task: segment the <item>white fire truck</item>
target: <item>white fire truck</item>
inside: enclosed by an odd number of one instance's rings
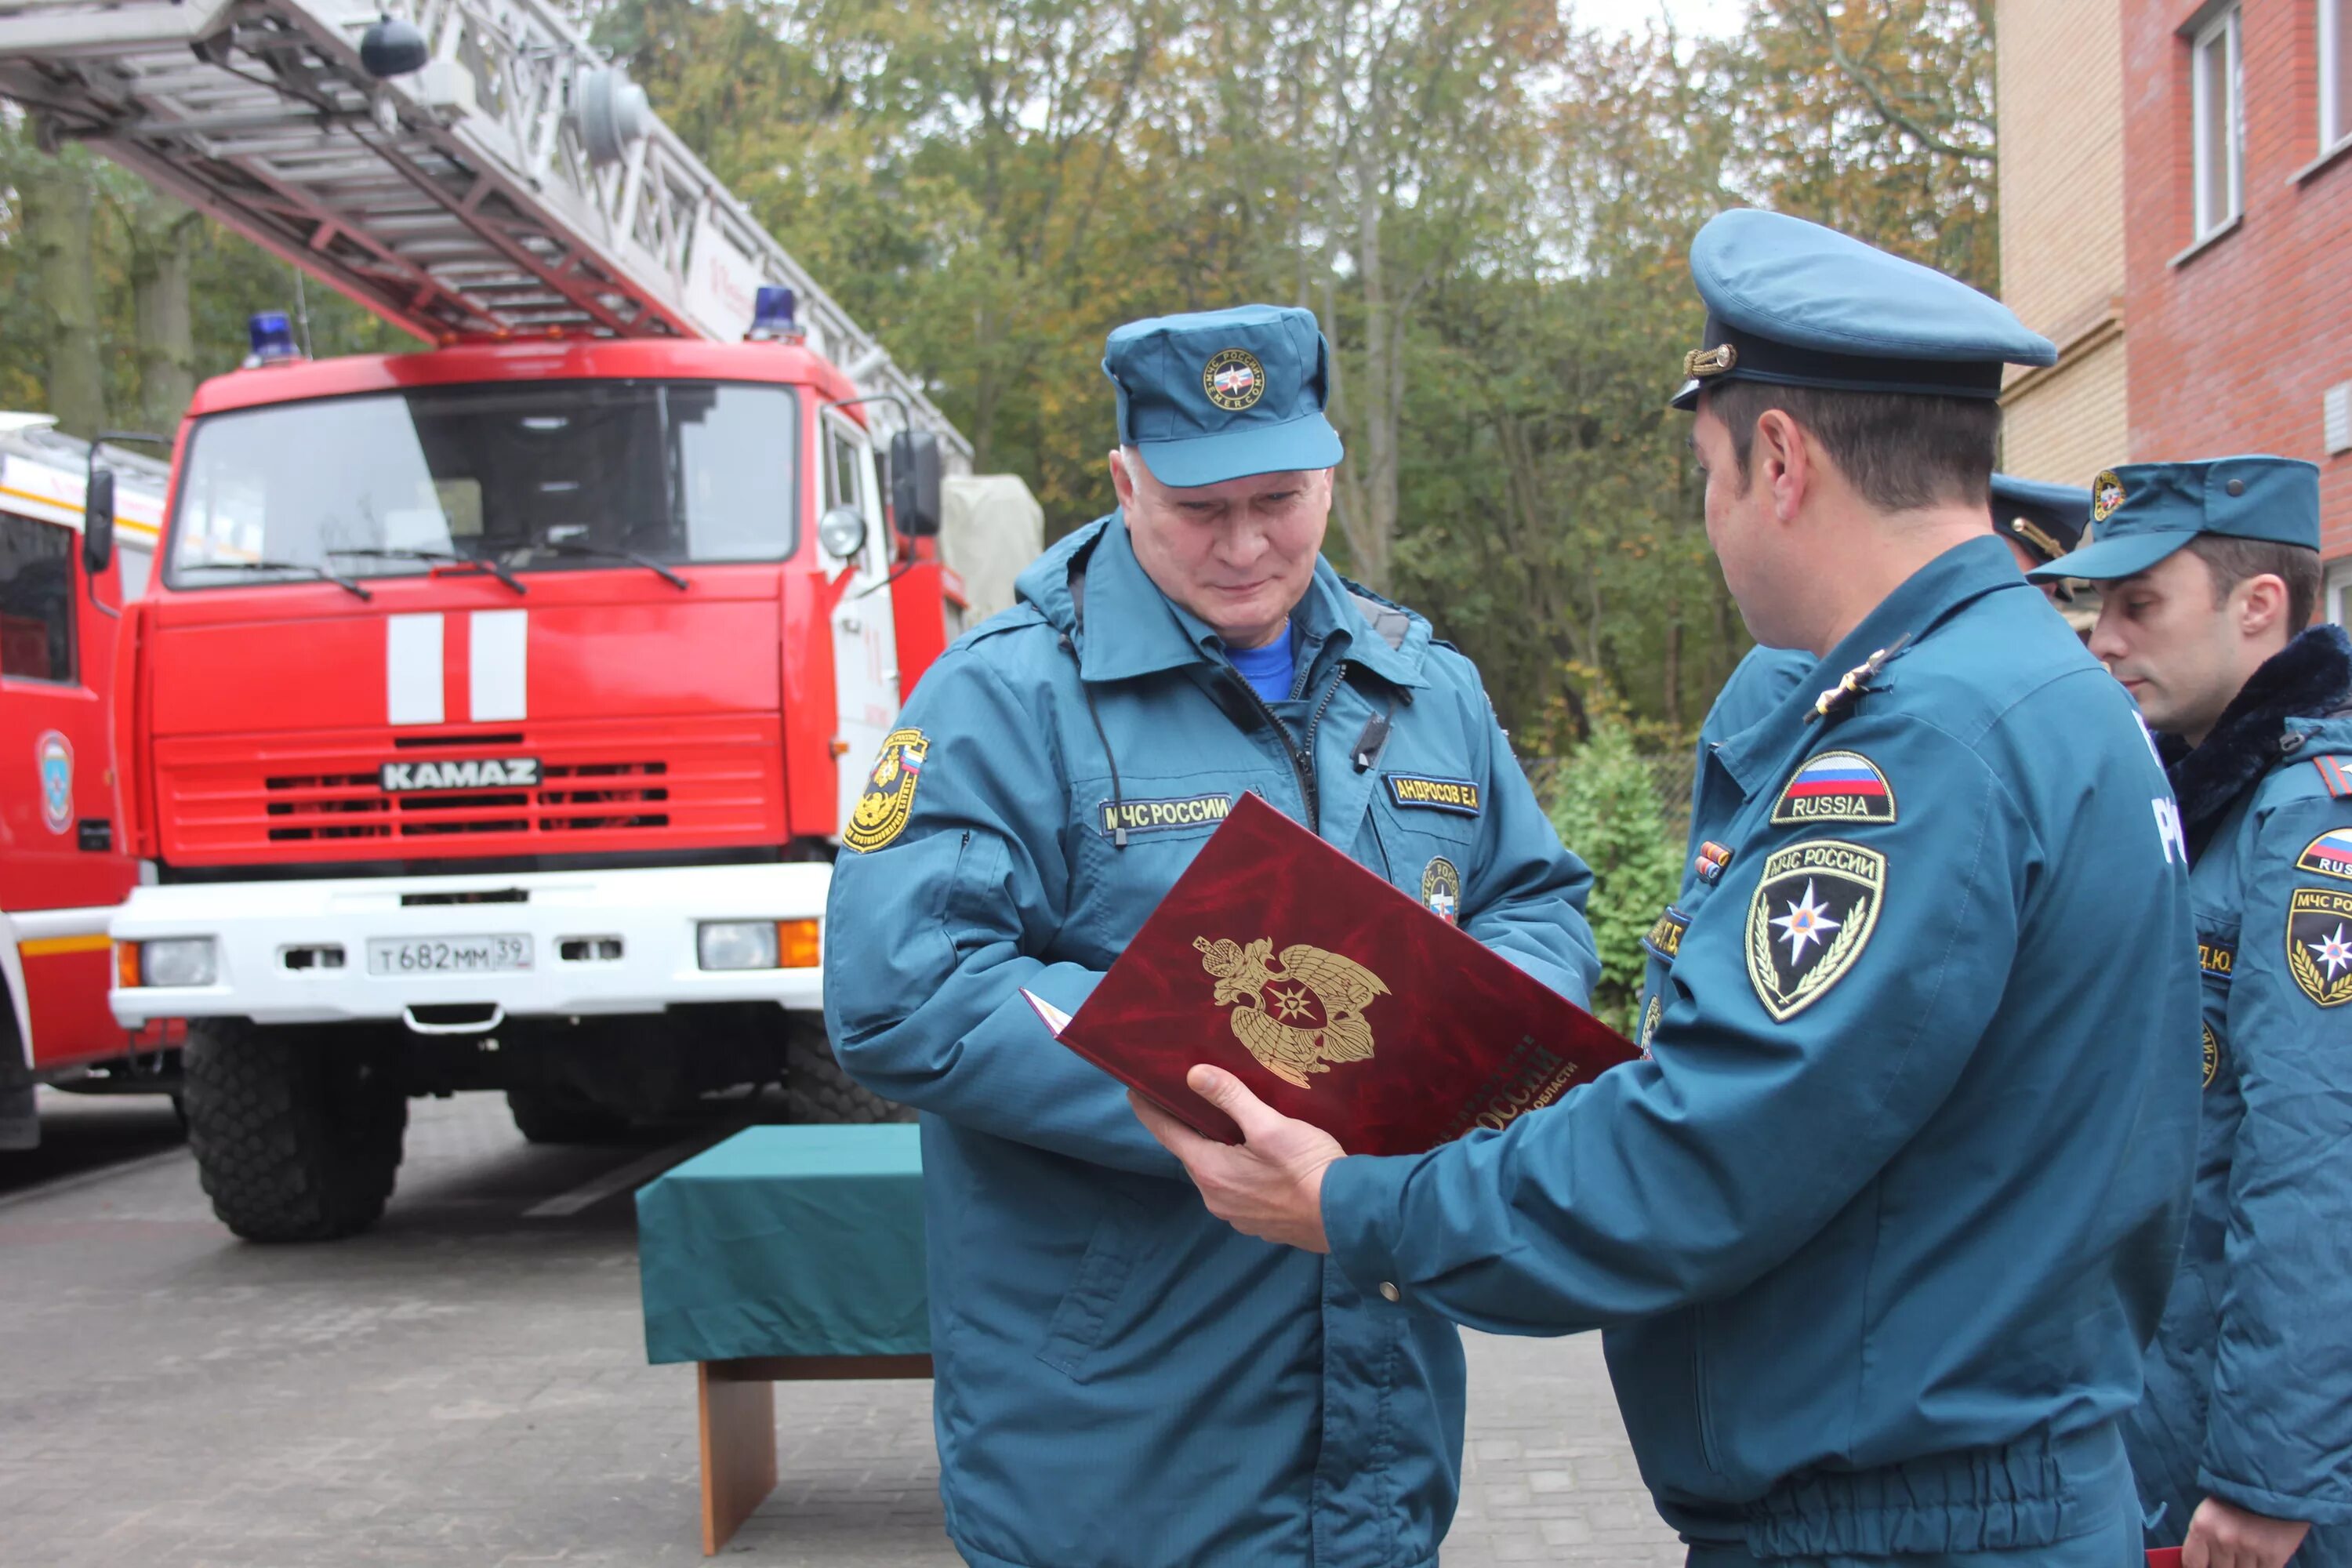
[[[410,1095],[499,1088],[528,1136],[571,1141],[732,1084],[780,1082],[803,1117],[888,1115],[838,1072],[821,1030],[822,912],[838,833],[910,686],[971,608],[940,533],[943,477],[969,467],[969,447],[923,393],[753,221],[554,6],[541,0],[426,0],[400,19],[349,0],[16,0],[0,12],[0,87],[51,141],[81,140],[436,345],[422,353],[309,363],[283,318],[257,319],[248,368],[204,384],[179,432],[154,585],[124,614],[113,727],[121,840],[153,873],[114,918],[112,1013],[127,1026],[186,1018],[185,1105],[205,1184],[225,1222],[255,1239],[330,1238],[371,1224],[392,1189]],[[1007,531],[984,521],[972,544],[1001,558]]]

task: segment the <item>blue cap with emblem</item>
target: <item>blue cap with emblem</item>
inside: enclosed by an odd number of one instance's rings
[[[1297,308],[1250,305],[1228,310],[1149,319],[1120,326],[1108,339],[1103,368],[1117,387],[1118,440],[1138,448],[1153,477],[1171,488],[1195,488],[1262,473],[1332,468],[1343,457],[1342,443],[1323,412],[1328,395],[1329,350],[1312,312]]]
[[[1991,477],[1991,509],[1996,531],[2016,542],[2038,561],[2047,563],[2077,547],[2088,522],[2092,499],[2088,489],[2025,479],[1998,472]]]
[[[2197,461],[2125,465],[2101,473],[2093,483],[2090,516],[2094,542],[2028,574],[2037,582],[2073,578],[2109,581],[2134,575],[2160,563],[2202,533],[2303,546],[2317,552],[2320,546],[2320,473],[2313,463],[2269,456],[2237,456]]]
[[[2025,328],[2006,306],[1950,277],[1804,220],[1754,209],[1734,209],[1711,218],[1693,240],[1689,267],[1707,311],[1705,346],[1684,355],[1685,384],[1673,399],[1674,407],[1692,409],[1704,387],[1730,380],[1839,390],[1993,399],[2000,392],[2005,364],[2053,365],[2057,351],[2049,340]]]

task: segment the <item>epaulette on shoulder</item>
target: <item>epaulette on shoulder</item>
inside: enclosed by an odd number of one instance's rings
[[[2335,798],[2352,798],[2352,763],[2341,754],[2324,754],[2312,759],[2312,764],[2318,773],[2324,788]]]
[[[972,645],[1031,626],[1050,626],[1050,623],[1036,606],[1024,601],[999,613],[979,626],[965,632],[957,640],[958,645]]]
[[[1339,581],[1359,611],[1392,650],[1400,650],[1411,629],[1413,612],[1342,574]]]

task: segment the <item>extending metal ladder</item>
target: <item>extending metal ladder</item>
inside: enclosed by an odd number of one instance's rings
[[[968,468],[971,448],[918,385],[761,226],[554,5],[537,0],[417,0],[404,8],[431,47],[424,68],[380,80],[362,65],[360,44],[378,8],[341,0],[0,0],[0,93],[26,108],[46,146],[79,139],[429,342],[493,336],[600,335],[734,340],[748,327],[758,284],[791,285],[812,347],[844,368],[863,392],[902,399],[908,423],[939,434],[954,468]]]

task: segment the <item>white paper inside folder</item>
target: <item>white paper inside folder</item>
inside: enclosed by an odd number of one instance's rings
[[[1071,1020],[1071,1016],[1024,987],[1020,993],[1045,1024],[1050,1034],[1057,1039]]]

